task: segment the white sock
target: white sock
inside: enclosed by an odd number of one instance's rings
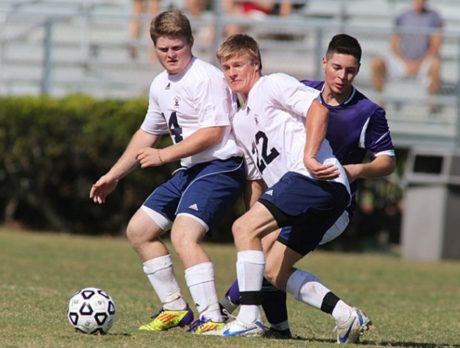
[[[205,262],[191,267],[185,270],[185,279],[199,314],[200,318],[204,316],[216,322],[221,322],[223,321],[218,302],[218,300],[215,288],[213,266],[211,262]]]
[[[296,270],[289,278],[287,284],[286,291],[292,294],[297,299],[302,302],[310,305],[316,308],[321,309],[322,302],[325,296],[330,290],[320,283],[319,279],[314,275],[310,273],[299,270]]]
[[[332,315],[337,322],[341,323],[347,320],[350,316],[352,312],[352,308],[347,304],[341,300],[339,300],[334,308],[332,312]]]
[[[179,285],[176,278],[173,268],[172,260],[170,254],[145,261],[143,264],[143,270],[163,305],[163,309],[176,310],[186,309],[187,305],[182,297]]]
[[[262,251],[254,250],[247,250],[245,251],[241,251],[237,253],[237,264],[236,262],[238,284],[240,292],[249,291],[261,291],[265,265],[265,258]],[[254,323],[260,319],[260,311],[258,305],[241,305],[241,307],[237,319],[245,323]]]

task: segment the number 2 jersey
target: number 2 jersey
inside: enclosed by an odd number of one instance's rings
[[[236,106],[230,90],[221,71],[212,65],[194,57],[189,65],[179,74],[171,75],[164,71],[157,76],[151,84],[150,88],[148,109],[144,120],[141,126],[142,130],[155,135],[170,134],[173,143],[177,143],[186,138],[201,128],[220,126],[225,127],[225,133],[221,142],[201,152],[181,159],[181,167],[190,167],[196,164],[207,162],[218,159],[224,160],[234,156],[242,156],[242,150],[237,146],[231,130],[230,118],[236,110]]]
[[[245,103],[235,115],[232,122],[236,139],[239,145],[244,149],[248,180],[263,179],[268,187],[274,186],[286,172],[296,172],[311,178],[312,176],[304,166],[304,150],[306,139],[305,121],[307,112],[313,101],[319,97],[319,91],[304,85],[294,78],[288,75],[279,73],[263,76],[253,86]],[[317,155],[317,160],[322,163],[334,164],[340,170],[340,176],[333,180],[343,184],[349,189],[348,181],[344,169],[334,156],[328,141],[324,140]]]

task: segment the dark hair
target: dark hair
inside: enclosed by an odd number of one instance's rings
[[[349,35],[345,34],[336,34],[331,40],[328,46],[327,50],[326,55],[329,55],[335,53],[345,54],[350,55],[356,58],[359,64],[360,63],[362,52],[361,47],[357,39]]]

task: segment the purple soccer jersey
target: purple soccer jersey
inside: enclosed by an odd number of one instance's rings
[[[391,136],[384,110],[353,87],[350,97],[343,104],[336,106],[329,105],[321,98],[321,103],[329,109],[329,122],[326,136],[337,158],[343,165],[350,164],[361,163],[368,151],[375,155],[386,154],[394,157],[394,145],[393,147]],[[322,90],[325,81],[319,81],[303,80],[302,83],[315,89]],[[358,184],[354,182],[350,188],[354,198]],[[354,202],[349,209],[350,214],[354,207]]]

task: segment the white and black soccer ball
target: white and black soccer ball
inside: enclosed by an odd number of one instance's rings
[[[88,287],[80,290],[73,295],[69,301],[67,317],[71,325],[78,331],[89,334],[106,334],[112,326],[116,317],[116,306],[111,296],[106,292],[98,288],[92,287]]]

